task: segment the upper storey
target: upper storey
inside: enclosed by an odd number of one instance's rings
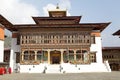
[[[57,6],[55,10],[52,10],[48,11],[49,15],[49,17],[32,17],[36,23],[37,24],[41,25],[46,24],[79,24],[81,17],[82,16],[67,16],[67,14],[66,10],[59,9],[59,6]]]

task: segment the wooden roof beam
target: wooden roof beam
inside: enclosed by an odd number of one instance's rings
[[[5,18],[1,15],[0,16],[0,22],[3,26],[4,24],[4,27],[12,32],[12,31],[16,30],[14,26],[13,28],[13,24],[11,23]]]
[[[115,35],[120,36],[120,28],[119,30],[112,34],[115,36]]]

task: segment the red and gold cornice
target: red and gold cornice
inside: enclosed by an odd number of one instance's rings
[[[34,25],[29,24],[31,25],[26,24],[28,25],[14,25],[14,26],[16,29],[29,28],[27,27],[32,28],[91,28],[93,30],[98,30],[102,31],[111,23],[110,22],[106,23],[88,23],[74,24],[48,24]]]
[[[56,18],[52,17],[33,17],[34,21],[35,19],[36,24],[24,24],[14,25],[11,23],[1,15],[0,16],[0,22],[3,26],[4,24],[4,27],[11,31],[18,31],[18,29],[25,28],[91,28],[93,30],[98,30],[103,31],[110,23],[111,22],[105,23],[79,23],[79,22],[81,18],[81,16],[74,16],[60,17],[54,17]],[[50,24],[48,22],[44,24],[43,22],[43,24],[39,24],[39,20],[41,20],[45,21],[43,20],[47,21],[52,20],[50,21],[55,20],[58,20],[58,24]],[[60,22],[60,23],[59,25],[59,21],[65,21],[63,20],[66,20],[66,22],[63,22],[63,24]],[[75,23],[71,23],[69,21],[71,20],[73,22],[75,21]],[[51,22],[53,23],[55,21]]]

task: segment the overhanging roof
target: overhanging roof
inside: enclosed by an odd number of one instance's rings
[[[11,31],[17,30],[13,27],[13,24],[11,23],[5,18],[1,15],[0,16],[0,22],[3,26],[4,25],[5,28]]]
[[[69,20],[75,21],[75,22],[79,24],[80,20],[81,20],[81,16],[67,16],[65,17],[32,17],[33,19],[36,23],[37,24],[39,24],[39,21],[47,21],[45,20],[54,21],[55,20],[56,21]]]
[[[49,24],[41,25],[15,25],[13,26],[17,29],[18,27],[19,29],[22,28],[29,28],[27,27],[36,28],[36,27],[43,28],[92,28],[94,30],[98,30],[102,31],[111,23],[109,22],[107,23],[88,23],[74,24],[55,24],[47,25]]]
[[[98,30],[103,31],[110,23],[111,22],[103,23],[79,23],[79,22],[81,18],[81,16],[74,16],[60,17],[62,18],[58,17],[54,17],[56,18],[50,17],[33,17],[33,18],[36,23],[37,24],[24,24],[14,25],[11,23],[1,15],[0,16],[0,22],[3,26],[4,24],[4,27],[11,31],[16,31],[21,28],[29,28],[27,27],[36,28],[36,27],[43,28],[49,28],[47,27],[52,28],[59,28],[57,27],[64,28],[91,28],[93,30]],[[38,24],[38,21],[41,20],[69,20],[70,19],[74,20],[78,22],[78,24]]]
[[[114,33],[112,34],[115,35],[120,36],[120,30],[119,30]]]
[[[120,50],[120,47],[102,47],[102,50]]]

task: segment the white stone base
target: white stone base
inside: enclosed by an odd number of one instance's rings
[[[20,65],[20,73],[77,73],[92,72],[111,72],[111,70],[108,64],[106,63],[96,63],[86,64],[78,65],[67,63],[62,63],[64,64],[54,65],[46,64],[32,65]]]
[[[46,64],[42,64],[38,65],[20,65],[20,73],[43,73],[45,68],[44,69],[45,65]]]

